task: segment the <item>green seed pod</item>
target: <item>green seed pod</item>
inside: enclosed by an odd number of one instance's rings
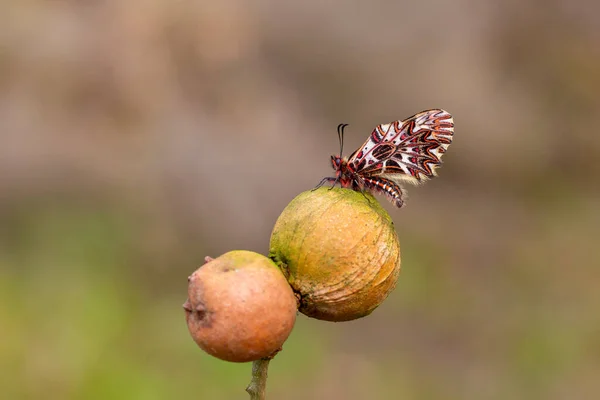
[[[295,292],[301,297],[299,311],[310,317],[332,321],[348,321],[368,315],[382,302],[395,287],[400,270],[400,244],[390,216],[370,194],[339,188],[322,188],[317,190],[304,192],[295,198],[284,210],[278,219],[272,232],[270,244],[270,256],[281,268]]]

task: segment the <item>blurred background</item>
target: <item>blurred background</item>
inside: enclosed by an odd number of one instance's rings
[[[410,191],[406,209],[396,210],[379,196],[394,219],[402,246],[403,268],[396,291],[369,318],[336,324],[299,317],[294,332],[271,366],[267,392],[272,399],[595,399],[600,397],[600,248],[599,244],[600,102],[600,5],[592,0],[508,1],[297,1],[78,1],[4,0],[0,17],[0,385],[5,399],[246,399],[251,366],[214,360],[197,348],[189,336],[181,306],[186,298],[187,276],[201,264],[205,255],[216,256],[236,248],[268,253],[270,229],[290,199],[332,173],[328,155],[338,152],[336,125],[346,122],[346,151],[357,149],[377,124],[404,118],[427,108],[444,108],[454,115],[457,130],[439,178]]]

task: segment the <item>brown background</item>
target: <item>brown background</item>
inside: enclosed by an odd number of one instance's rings
[[[0,22],[0,387],[6,399],[190,399],[244,398],[251,366],[223,363],[202,353],[187,335],[182,308],[187,278],[206,255],[216,256],[234,248],[267,253],[270,230],[280,212],[292,198],[331,173],[328,156],[338,150],[335,128],[339,122],[351,123],[345,138],[348,152],[359,146],[376,124],[403,118],[427,108],[445,108],[455,116],[456,134],[438,179],[410,191],[407,207],[398,212],[385,203],[396,224],[403,251],[403,269],[397,289],[371,317],[349,323],[333,324],[300,317],[291,338],[271,366],[269,393],[273,399],[594,399],[600,396],[599,184],[600,31],[598,2],[590,1],[323,1],[76,1],[9,0],[2,3]]]

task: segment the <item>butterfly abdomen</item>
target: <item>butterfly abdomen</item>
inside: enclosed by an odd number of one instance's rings
[[[366,189],[376,193],[382,193],[391,200],[391,202],[399,208],[403,206],[404,202],[403,197],[403,193],[402,189],[399,185],[392,181],[384,178],[375,177],[373,178],[364,178],[363,182]]]

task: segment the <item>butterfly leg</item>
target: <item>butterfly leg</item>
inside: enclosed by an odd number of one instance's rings
[[[365,184],[360,182],[359,180],[355,179],[352,183],[352,189],[361,193],[365,198],[368,202],[370,204],[371,204],[371,200],[367,197],[365,193],[369,191],[366,187]]]
[[[340,178],[338,175],[337,177],[333,179],[333,183],[331,187],[330,186],[329,190],[332,190],[338,182],[341,186],[340,179]]]
[[[324,177],[320,182],[312,191],[316,190],[328,182],[334,182],[333,186],[332,187],[337,183],[338,179],[333,177]]]
[[[368,202],[370,205],[371,203],[371,202],[370,198],[366,196],[366,192],[367,192],[369,191],[365,189],[361,189],[363,190],[360,190],[360,192],[365,198]]]

